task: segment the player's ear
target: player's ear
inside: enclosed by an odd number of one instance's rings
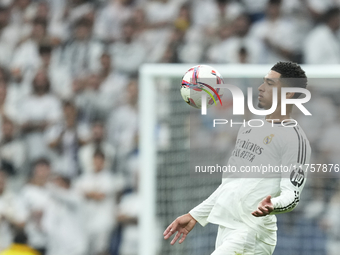
[[[286,95],[286,99],[292,99],[295,94],[294,92],[287,92]]]

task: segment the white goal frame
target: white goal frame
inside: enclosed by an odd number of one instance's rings
[[[139,140],[140,162],[139,189],[141,210],[138,221],[139,223],[139,255],[157,255],[157,242],[163,237],[158,237],[159,233],[156,230],[156,170],[157,142],[155,136],[157,101],[154,77],[182,77],[186,71],[195,64],[146,64],[140,67],[139,74]],[[268,72],[273,65],[228,65],[208,64],[215,68],[221,74],[223,78],[263,78]],[[306,73],[308,78],[340,78],[340,65],[301,65]],[[333,86],[340,87],[340,84]],[[180,87],[178,83],[178,92]]]

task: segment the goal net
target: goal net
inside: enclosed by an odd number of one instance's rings
[[[140,94],[139,98],[140,124],[140,177],[141,213],[139,219],[139,255],[208,255],[214,250],[217,226],[210,224],[203,228],[197,224],[184,243],[171,246],[169,240],[163,240],[162,233],[169,224],[179,216],[186,213],[205,199],[217,188],[221,181],[221,175],[212,175],[207,178],[195,177],[189,170],[193,155],[199,160],[216,160],[221,163],[227,160],[234,145],[238,127],[226,129],[222,132],[212,135],[205,122],[206,118],[200,115],[200,110],[188,106],[183,100],[180,94],[181,78],[191,65],[146,64],[140,68]],[[339,183],[338,178],[340,174],[335,172],[324,176],[320,170],[320,178],[311,178],[306,185],[299,206],[291,213],[278,215],[278,243],[274,254],[326,254],[334,235],[332,226],[337,215],[329,214],[326,222],[323,215],[324,208],[336,208],[332,198],[337,195]],[[313,119],[301,118],[298,112],[294,114],[310,140],[313,152],[311,164],[340,164],[334,159],[337,152],[340,153],[340,123],[340,118],[337,110],[340,104],[340,77],[339,66],[303,66],[309,80],[308,85],[312,98],[307,107],[313,115]],[[253,92],[259,86],[271,67],[266,65],[212,65],[229,82],[254,86]],[[197,133],[200,137],[198,144],[192,141],[192,122],[197,118],[204,131]],[[226,107],[232,105],[230,92],[225,91],[223,96]],[[225,109],[216,107],[216,111]],[[213,141],[214,149],[210,146]]]

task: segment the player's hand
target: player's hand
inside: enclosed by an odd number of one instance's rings
[[[169,225],[163,234],[165,240],[166,239],[167,239],[177,232],[178,232],[175,236],[171,242],[171,245],[175,244],[176,242],[180,237],[182,235],[181,239],[179,241],[180,244],[184,241],[187,235],[194,227],[197,221],[188,213],[179,217]]]
[[[256,209],[253,213],[252,211],[252,215],[256,217],[260,217],[265,216],[271,213],[274,209],[274,207],[271,201],[271,196],[267,196],[266,198],[259,203],[257,210]]]

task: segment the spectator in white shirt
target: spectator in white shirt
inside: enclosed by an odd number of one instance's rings
[[[93,172],[95,167],[93,163],[93,156],[96,150],[100,149],[104,153],[105,157],[105,169],[112,170],[115,157],[116,153],[115,149],[110,143],[106,142],[106,136],[104,127],[102,122],[97,121],[92,124],[92,135],[91,142],[81,147],[78,154],[78,157],[81,171],[84,173],[88,173]]]
[[[204,45],[200,39],[196,40],[190,37],[191,33],[195,33],[195,31],[187,31],[179,28],[175,28],[172,32],[170,37],[167,43],[167,47],[164,48],[163,52],[158,51],[164,55],[168,53],[166,52],[170,49],[173,53],[172,60],[173,63],[196,63],[200,61],[203,55]],[[166,59],[160,59],[163,61]]]
[[[194,26],[198,26],[203,28],[203,30],[207,36],[211,35],[219,28],[222,23],[231,22],[241,14],[245,11],[242,5],[236,1],[230,0],[212,0],[208,1],[202,0],[192,5],[193,18],[193,22]],[[204,19],[201,18],[204,16]]]
[[[51,173],[50,164],[48,160],[42,158],[34,162],[32,169],[31,175],[29,181],[23,188],[21,192],[21,198],[24,204],[28,214],[27,223],[25,228],[28,235],[29,244],[37,250],[43,255],[46,253],[46,248],[47,242],[46,233],[42,227],[42,219],[48,206],[48,202],[50,198],[46,189],[46,185]]]
[[[262,41],[265,46],[265,53],[267,53],[263,57],[265,63],[270,63],[285,60],[293,60],[295,56],[295,52],[299,46],[294,40],[295,34],[299,32],[294,29],[293,23],[283,17],[281,8],[282,2],[281,0],[269,0],[267,6],[265,19],[257,22],[253,25],[250,32],[253,37],[257,39]]]
[[[230,26],[233,30],[233,36],[227,38],[219,44],[212,46],[209,57],[219,63],[247,63],[256,64],[263,63],[264,51],[264,45],[260,40],[249,35],[250,24],[250,20],[249,16],[245,15],[241,15],[232,22]],[[228,29],[228,25],[227,27],[223,29]]]
[[[175,28],[183,33],[183,46],[178,49],[178,55],[180,62],[185,63],[197,63],[201,61],[207,46],[209,45],[209,41],[206,36],[202,28],[197,26],[193,26],[193,19],[190,10],[190,3],[186,3],[181,6],[178,16],[174,22]]]
[[[167,44],[166,43],[171,35],[173,25],[178,15],[179,9],[181,5],[182,0],[171,0],[173,1],[165,0],[157,0],[155,1],[149,1],[145,4],[143,6],[145,17],[146,24],[148,29],[145,36],[148,44],[146,44],[146,49],[151,50],[155,47],[157,48]],[[153,57],[150,58],[151,62]]]
[[[0,78],[0,118],[8,117],[14,120],[18,120],[18,114],[16,105],[14,103],[8,95],[7,80],[7,78]],[[6,70],[0,68],[0,72],[2,72]],[[1,119],[0,121],[1,123]]]
[[[26,218],[25,210],[23,208],[17,196],[12,193],[6,189],[6,174],[0,170],[0,238],[0,252],[10,246],[12,242],[13,238],[13,231],[12,233],[13,228],[18,228],[22,229],[24,227]]]
[[[24,177],[26,175],[23,171],[25,161],[26,157],[26,152],[24,144],[21,140],[16,137],[17,130],[12,121],[8,118],[4,118],[2,124],[1,131],[2,131],[0,143],[0,151],[1,159],[3,166],[5,162],[5,164],[14,175],[16,175],[16,179],[20,179],[20,177]]]
[[[98,13],[96,20],[94,32],[96,37],[106,42],[113,42],[121,38],[122,34],[122,27],[124,23],[131,17],[132,13],[132,0],[109,0],[106,6],[104,6],[102,10]]]
[[[126,99],[127,104],[123,105],[112,112],[107,120],[108,140],[115,148],[120,148],[117,152],[117,167],[118,172],[124,172],[124,168],[131,153],[132,153],[137,149],[138,133],[138,84],[136,80],[131,80],[128,86],[127,91],[128,93]]]
[[[42,220],[42,228],[46,231],[47,243],[47,255],[81,255],[88,254],[88,242],[86,228],[86,223],[84,205],[82,196],[71,187],[71,180],[63,176],[59,175],[54,177],[53,181],[47,185],[48,192],[50,197],[46,211]]]
[[[0,12],[0,28],[1,32],[0,39],[1,43],[5,43],[6,45],[10,46],[11,50],[13,50],[15,46],[16,48],[18,42],[23,38],[29,35],[31,29],[31,25],[30,24],[26,24],[18,25],[13,22],[11,22],[11,8],[7,6],[1,5]],[[6,60],[10,62],[11,59]]]
[[[47,31],[48,33],[51,37],[51,41],[52,41],[54,45],[58,45],[63,37],[61,33],[65,31],[61,31],[61,28],[57,26],[56,25],[55,23],[51,22],[51,17],[52,19],[53,12],[51,4],[48,3],[48,1],[35,1],[37,2],[33,3],[31,12],[30,16],[35,19],[43,20],[47,20]],[[60,0],[60,2],[62,1],[64,0]]]
[[[301,58],[303,52],[305,38],[306,38],[308,34],[317,22],[319,22],[319,18],[316,18],[314,10],[310,7],[310,2],[314,0],[286,0],[282,2],[281,10],[284,17],[291,22],[295,29],[294,38],[292,38],[298,46],[298,52],[301,56],[298,56]],[[321,1],[315,0],[321,2],[327,2],[328,0]],[[301,59],[298,60],[301,62]]]
[[[50,40],[47,33],[47,20],[41,19],[34,19],[33,24],[31,35],[20,44],[14,53],[13,58],[11,65],[12,72],[18,70],[22,76],[26,76],[27,72],[31,72],[39,67],[40,63],[39,52],[39,44],[46,42]]]
[[[124,98],[121,97],[122,93],[125,91],[129,80],[127,76],[117,71],[115,67],[112,64],[111,56],[107,53],[103,53],[101,57],[101,68],[99,72],[101,79],[101,84],[99,89],[101,97],[99,100],[104,101],[105,105],[111,110],[116,108],[124,102]]]
[[[132,190],[122,195],[122,196],[118,206],[118,214],[117,219],[118,223],[122,225],[122,241],[120,245],[119,252],[120,255],[138,255],[138,249],[139,232],[138,221],[138,216],[141,212],[141,201],[140,196],[138,190],[138,167],[134,166],[137,164],[129,164],[133,166],[129,169],[132,173],[131,177],[132,186],[131,184]],[[134,163],[138,163],[138,159]]]
[[[103,45],[98,41],[93,39],[91,34],[92,32],[92,21],[88,19],[82,18],[76,22],[72,38],[63,45],[58,49],[58,64],[66,66],[70,69],[72,75],[77,76],[89,72],[94,71],[99,69],[100,63],[100,57],[103,51]]]
[[[13,121],[17,124],[20,123],[21,114],[20,111],[21,104],[23,99],[31,94],[32,90],[32,80],[30,81],[22,79],[22,77],[19,69],[17,73],[12,73],[10,74],[7,70],[0,67],[0,81],[7,83],[6,90],[6,102],[5,100],[6,105],[9,105],[5,108],[11,111],[5,111],[6,115]]]
[[[99,73],[94,73],[87,76],[86,85],[85,89],[81,95],[78,95],[76,102],[81,112],[82,118],[83,119],[88,122],[91,122],[97,119],[105,119],[108,113],[113,107],[118,102],[115,102],[115,97],[121,96],[122,93],[124,93],[124,89],[122,88],[118,91],[111,97],[112,94],[110,90],[116,86],[119,86],[121,84],[116,84],[106,83],[107,87],[105,88],[102,87],[103,83],[102,82],[103,80]]]
[[[71,98],[73,93],[72,90],[72,77],[70,72],[67,66],[57,65],[55,60],[55,56],[54,52],[53,45],[49,44],[41,44],[39,47],[39,53],[41,64],[38,68],[44,69],[48,74],[51,84],[51,88],[52,92],[60,98],[66,100]]]
[[[222,23],[219,28],[217,32],[217,38],[208,49],[207,53],[207,57],[206,55],[208,61],[214,63],[228,63],[228,56],[225,52],[227,42],[230,37],[233,36],[234,31],[233,30],[233,26],[232,28],[231,23]]]
[[[49,147],[51,148],[52,152],[51,154],[53,169],[65,176],[72,178],[76,177],[80,172],[78,161],[78,155],[79,147],[83,145],[89,141],[90,137],[90,132],[89,127],[85,124],[77,121],[78,112],[75,106],[72,102],[64,102],[63,107],[64,117],[63,121],[56,124],[49,128],[46,132],[46,139]]]
[[[110,50],[112,55],[113,66],[119,71],[125,74],[130,75],[137,74],[138,70],[140,66],[144,61],[146,57],[146,53],[145,49],[142,44],[139,43],[134,37],[135,30],[133,24],[129,21],[123,25],[123,36],[122,40],[116,42],[112,45]]]
[[[8,8],[0,7],[0,64],[9,67],[12,56],[13,50],[16,44],[20,37],[19,29],[14,28],[14,27],[9,25],[9,23],[10,9]]]
[[[92,158],[93,159],[94,171],[90,173],[86,173],[80,177],[76,184],[76,189],[86,198],[85,207],[85,211],[87,214],[87,231],[89,239],[89,254],[94,255],[98,255],[107,251],[110,235],[116,224],[115,220],[117,211],[117,197],[123,188],[123,183],[122,179],[110,173],[110,171],[105,168],[105,154],[99,150],[96,150]]]
[[[332,8],[325,14],[324,19],[324,23],[318,26],[312,30],[305,40],[304,54],[306,64],[340,64],[340,40],[337,34],[339,30],[340,26],[340,12],[339,8]]]
[[[29,22],[32,18],[32,9],[34,9],[33,1],[31,0],[14,0],[13,3],[11,17],[11,22],[19,26],[24,25],[24,23]]]
[[[250,27],[250,17],[244,14],[236,18],[232,24],[234,31],[235,35],[228,39],[226,47],[229,52],[228,54],[230,63],[242,63],[259,64],[263,63],[264,47],[263,43],[261,41],[251,37],[249,33]]]
[[[321,21],[324,15],[329,9],[337,6],[340,7],[340,2],[337,0],[325,0],[321,1],[317,0],[302,0],[301,2],[306,5],[309,11],[312,15],[316,22]]]
[[[20,122],[22,130],[25,136],[26,144],[29,148],[28,153],[28,159],[33,160],[42,156],[47,156],[48,148],[44,140],[43,133],[47,127],[58,122],[62,116],[61,103],[55,96],[50,93],[50,84],[47,75],[44,71],[38,71],[33,81],[33,93],[21,101],[20,108],[20,116],[21,114]]]
[[[80,19],[93,11],[93,5],[86,0],[70,0],[65,2],[62,19],[66,21],[66,25],[70,27],[74,27],[72,26]]]

